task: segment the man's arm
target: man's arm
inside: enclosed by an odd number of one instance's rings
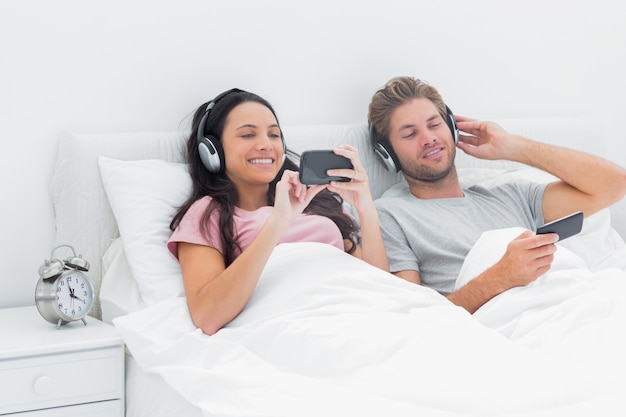
[[[480,159],[509,160],[519,162],[541,169],[555,176],[560,180],[547,185],[542,202],[544,222],[552,221],[579,210],[588,216],[620,200],[626,193],[626,170],[619,166],[599,157],[579,151],[537,142],[518,135],[510,134],[493,122],[485,122],[456,116],[459,129],[471,135],[460,135],[458,147],[466,153]],[[509,244],[507,251],[500,261],[457,291],[448,296],[449,300],[473,313],[485,303],[495,296],[508,289],[530,283],[549,270],[554,256],[555,241],[549,241],[547,237],[555,238],[554,234],[534,236],[533,232],[525,232]]]
[[[619,166],[599,157],[571,149],[548,145],[522,138],[518,138],[523,157],[519,161],[551,173],[561,180],[549,184],[546,188],[543,200],[543,213],[545,222],[552,221],[581,209],[586,217],[619,201],[626,193],[626,170]]]
[[[555,246],[558,236],[554,234],[536,235],[530,231],[526,231],[510,242],[504,255],[497,263],[469,282],[463,287],[447,296],[450,301],[464,308],[472,314],[492,298],[505,291],[514,287],[527,285],[549,270],[554,258]]]
[[[558,238],[555,234],[536,235],[530,231],[525,231],[508,244],[505,254],[497,263],[469,282],[463,287],[447,296],[448,300],[457,305],[464,308],[472,314],[488,301],[499,294],[513,287],[526,285],[536,280],[539,276],[548,271],[552,263],[556,249],[555,244]],[[417,284],[421,284],[420,272],[413,270],[401,270],[393,273],[398,277]]]
[[[457,116],[459,129],[474,136],[461,135],[458,147],[470,155],[483,159],[495,159],[517,161],[543,170],[561,179],[548,185],[544,194],[543,207],[544,222],[548,222],[580,210],[588,216],[620,200],[626,193],[626,170],[618,165],[596,156],[575,150],[534,141],[519,135],[510,134],[493,122],[478,121]]]

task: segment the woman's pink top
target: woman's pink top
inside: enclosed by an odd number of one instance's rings
[[[223,249],[219,229],[217,211],[211,214],[208,230],[209,239],[205,239],[200,232],[200,223],[202,216],[212,199],[208,196],[200,199],[193,203],[167,242],[167,247],[172,254],[178,258],[178,242],[185,242],[203,245],[212,247],[223,253]],[[319,242],[333,245],[344,251],[344,243],[340,230],[332,220],[324,216],[309,214],[303,214],[294,220],[278,243],[305,242]],[[273,210],[273,206],[266,206],[253,211],[247,211],[236,207],[233,216],[235,235],[242,250],[246,249],[258,234]],[[234,256],[238,256],[241,252],[236,252]]]

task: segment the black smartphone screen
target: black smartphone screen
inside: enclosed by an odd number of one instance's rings
[[[546,224],[542,226],[537,230],[537,234],[555,233],[559,235],[559,240],[561,241],[580,232],[583,224],[583,213],[580,211]]]
[[[350,178],[339,176],[327,176],[326,171],[330,169],[354,169],[351,161],[347,158],[336,154],[331,150],[307,150],[302,153],[300,163],[300,172],[299,174],[300,182],[307,185],[322,184],[327,184],[331,181],[350,181]]]

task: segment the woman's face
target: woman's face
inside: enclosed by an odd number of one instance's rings
[[[267,186],[276,176],[282,166],[283,158],[283,147],[280,129],[272,112],[265,106],[256,102],[245,102],[233,108],[227,117],[221,140],[225,156],[225,173],[235,184],[239,188],[243,186]]]

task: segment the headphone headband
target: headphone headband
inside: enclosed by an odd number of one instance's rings
[[[242,89],[234,88],[221,93],[208,103],[206,107],[202,118],[199,124],[197,134],[198,143],[200,144],[205,134],[205,127],[208,116],[210,112],[217,102],[227,95],[236,92],[244,92]]]

